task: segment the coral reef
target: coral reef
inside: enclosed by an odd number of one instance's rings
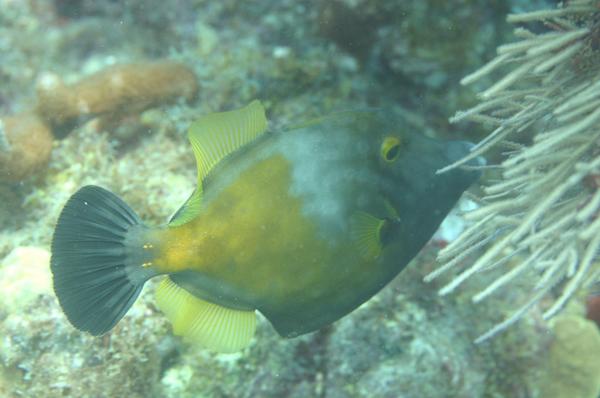
[[[159,396],[157,388],[161,365],[161,336],[154,333],[157,329],[144,320],[148,312],[140,314],[134,319],[130,318],[115,335],[98,340],[74,332],[66,324],[58,305],[52,296],[42,295],[29,306],[22,308],[29,316],[10,315],[3,320],[3,337],[0,358],[0,390],[3,396],[86,397],[115,397],[122,396],[145,397]]]
[[[35,113],[22,113],[17,115],[4,117],[0,121],[0,180],[16,182],[43,169],[49,161],[53,143],[53,135],[47,125]]]
[[[34,302],[38,296],[43,294],[48,295],[52,294],[51,279],[49,268],[50,253],[45,249],[34,247],[17,247],[7,256],[2,261],[0,268],[0,287],[3,292],[3,298],[0,307],[5,314],[12,312],[18,313],[26,308]]]
[[[558,313],[578,290],[589,286],[600,278],[599,263],[595,261],[600,247],[600,192],[597,181],[600,164],[597,123],[600,119],[598,88],[600,76],[600,56],[595,45],[600,31],[597,1],[574,1],[556,9],[509,15],[508,20],[513,23],[543,22],[546,28],[539,34],[520,26],[515,32],[520,41],[498,47],[498,56],[476,72],[464,78],[461,83],[468,84],[502,66],[511,65],[510,71],[479,95],[483,102],[471,109],[457,114],[452,121],[467,119],[482,122],[495,127],[494,131],[476,146],[468,157],[447,168],[456,167],[496,146],[508,147],[508,157],[496,166],[500,179],[485,187],[480,207],[466,216],[474,224],[440,254],[439,259],[447,263],[426,278],[430,280],[449,269],[464,267],[464,270],[439,292],[446,295],[479,271],[504,266],[504,272],[473,297],[474,302],[480,302],[502,287],[518,278],[531,278],[531,296],[514,314],[480,337],[481,341],[499,332],[518,320],[525,312],[545,297],[553,295],[553,289],[559,286],[561,293],[545,310],[543,317],[548,320]],[[465,259],[489,243],[489,247],[471,264]],[[528,141],[525,134],[530,134],[534,137]]]
[[[510,9],[510,2],[500,1],[457,1],[449,2],[429,1],[402,2],[363,0],[319,0],[319,32],[357,58],[361,64],[375,69],[375,76],[389,86],[398,87],[386,94],[396,101],[428,114],[429,124],[441,130],[450,131],[457,128],[448,124],[448,110],[463,108],[472,104],[473,92],[469,90],[455,90],[451,89],[464,73],[477,67],[482,59],[492,55],[494,44],[509,37],[503,19]],[[415,94],[407,96],[407,89]]]
[[[194,72],[185,65],[171,61],[160,61],[132,64],[114,65],[90,76],[73,85],[65,85],[58,76],[47,74],[39,80],[37,90],[37,104],[33,112],[3,118],[0,128],[0,180],[9,181],[19,181],[44,168],[47,164],[50,157],[53,137],[63,137],[78,125],[94,117],[101,117],[100,129],[115,130],[119,138],[131,138],[132,132],[141,130],[140,123],[131,117],[149,108],[168,103],[180,98],[190,101],[197,95],[198,85]],[[123,127],[120,123],[123,119],[127,120]]]
[[[114,65],[85,78],[79,82],[68,86],[57,76],[48,74],[40,79],[37,86],[37,102],[36,113],[49,125],[56,136],[63,136],[78,123],[93,117],[101,116],[112,121],[118,120],[127,115],[138,113],[148,108],[164,104],[180,98],[190,101],[197,95],[198,85],[194,72],[181,63],[169,61]]]
[[[600,394],[600,341],[600,332],[594,323],[572,314],[562,314],[551,321],[552,340],[545,356],[545,364],[539,369],[536,377],[534,390],[540,397],[549,398],[560,398],[564,397],[581,398],[597,398]]]
[[[33,247],[17,247],[3,262],[0,268],[0,287],[5,295],[0,306],[0,317],[3,327],[0,355],[0,392],[2,396],[87,397],[112,397],[123,396],[144,397],[159,396],[157,388],[162,358],[169,353],[169,343],[163,341],[165,334],[155,334],[161,327],[148,320],[148,315],[154,311],[146,302],[136,306],[134,314],[126,319],[115,335],[97,339],[75,332],[67,324],[50,287],[49,254],[46,250]]]
[[[161,0],[129,0],[125,2],[65,1],[24,2],[0,0],[0,115],[18,115],[36,107],[34,81],[71,89],[90,76],[120,64],[134,64],[148,59],[167,58],[188,66],[203,84],[196,102],[177,101],[171,106],[125,115],[96,110],[96,121],[79,126],[64,138],[56,141],[43,176],[0,185],[0,287],[13,296],[0,310],[0,396],[94,397],[129,396],[170,397],[327,397],[398,396],[404,390],[407,396],[444,396],[529,398],[542,387],[537,369],[543,369],[551,339],[538,307],[532,308],[532,316],[495,338],[474,347],[473,338],[512,310],[511,300],[525,300],[530,290],[527,279],[513,281],[512,288],[473,306],[470,286],[442,299],[434,294],[440,282],[421,284],[422,277],[433,270],[435,252],[455,236],[444,233],[389,286],[350,316],[320,332],[292,340],[281,339],[266,322],[260,322],[254,344],[238,355],[214,355],[173,338],[164,317],[154,307],[151,282],[115,332],[96,340],[75,330],[66,321],[48,287],[46,260],[36,260],[30,271],[15,264],[33,264],[21,254],[48,252],[55,220],[68,197],[83,184],[99,184],[121,195],[149,223],[162,224],[190,194],[195,181],[195,165],[184,131],[199,114],[234,108],[259,97],[266,105],[273,128],[344,109],[388,107],[403,114],[414,129],[428,135],[456,137],[458,131],[484,130],[480,124],[448,126],[447,115],[475,101],[470,91],[457,88],[453,81],[491,52],[508,31],[502,19],[504,10],[532,2],[525,1],[498,2],[464,1],[436,8],[437,1],[417,2],[339,0],[352,13],[363,11],[372,25],[361,54],[344,43],[349,36],[334,37],[319,26],[329,1],[264,0],[259,2],[215,1],[165,2]],[[92,115],[83,114],[56,124],[63,131]],[[345,34],[362,30],[350,25]],[[6,135],[0,147],[7,148]]]

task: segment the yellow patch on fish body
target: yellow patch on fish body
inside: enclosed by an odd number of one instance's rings
[[[317,240],[314,223],[302,215],[300,200],[289,195],[290,176],[288,162],[280,155],[258,161],[240,174],[235,181],[221,191],[218,196],[208,203],[194,220],[181,226],[167,229],[161,239],[162,250],[156,260],[162,271],[170,272],[188,270],[199,272],[248,291],[272,288],[277,285],[278,273],[273,273],[273,266],[285,267],[291,262],[298,262],[299,257],[289,256],[289,249],[298,248],[298,255],[305,246],[316,252],[324,252],[325,245]],[[187,237],[185,252],[187,256],[181,256],[181,236]]]
[[[370,280],[369,275],[378,272],[371,266],[375,259],[362,258],[351,241],[332,245],[318,234],[319,222],[302,211],[302,199],[292,194],[290,188],[292,182],[289,162],[283,155],[274,155],[257,162],[239,174],[234,182],[225,188],[206,205],[196,219],[186,224],[166,230],[160,240],[160,252],[155,261],[161,272],[194,271],[186,275],[196,294],[222,305],[244,309],[257,309],[279,317],[297,307],[295,315],[299,321],[281,330],[287,335],[300,333],[313,323],[296,312],[315,312],[310,308],[301,308],[315,300],[330,296],[343,297],[336,288],[352,288],[348,276],[359,279],[363,282]],[[326,313],[327,300],[317,304],[319,312]],[[339,305],[336,300],[331,300],[332,305]]]

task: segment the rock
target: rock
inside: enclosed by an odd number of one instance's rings
[[[52,295],[51,276],[49,265],[50,254],[46,249],[35,247],[17,247],[3,260],[0,266],[0,291],[2,291],[2,299],[0,302],[0,308],[9,313],[18,313],[22,311],[34,302],[41,295]]]

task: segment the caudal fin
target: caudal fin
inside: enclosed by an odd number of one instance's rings
[[[54,289],[63,310],[70,322],[77,328],[95,335],[102,335],[111,329],[122,318],[138,297],[145,281],[157,273],[142,266],[148,256],[144,249],[142,237],[146,229],[140,219],[128,205],[111,192],[96,186],[87,186],[82,188],[69,199],[60,215],[53,235],[51,263]]]

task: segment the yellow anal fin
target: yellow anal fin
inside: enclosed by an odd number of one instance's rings
[[[256,329],[256,316],[255,311],[247,311],[235,310],[220,306],[198,298],[176,284],[167,276],[157,288],[156,295],[158,307],[163,311],[172,323],[174,334],[181,336],[185,339],[214,351],[224,353],[236,352],[248,346],[251,341]]]
[[[231,111],[209,114],[200,118],[191,125],[188,131],[188,138],[192,147],[196,161],[197,169],[197,186],[193,194],[170,222],[170,226],[182,225],[195,218],[199,212],[202,195],[202,182],[214,166],[231,153],[251,142],[267,130],[267,121],[264,108],[258,100],[254,100],[244,108]]]
[[[387,220],[378,218],[366,212],[358,211],[351,218],[351,233],[361,255],[367,259],[372,259],[376,258],[381,254],[382,248],[381,232]]]

